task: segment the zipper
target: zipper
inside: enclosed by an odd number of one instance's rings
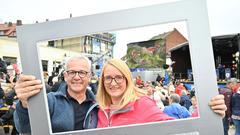
[[[106,116],[107,120],[106,127],[110,127],[111,125],[111,116],[110,111],[106,112],[107,111],[103,111],[105,116]]]
[[[107,127],[111,127],[112,125],[112,116],[118,114],[128,112],[131,110],[131,107],[129,107],[115,111],[111,112],[110,110],[106,112],[107,111],[103,111],[107,119],[108,123],[106,125]]]
[[[109,110],[108,114],[108,118],[107,116],[108,120],[108,127],[112,126],[111,125],[111,114]]]

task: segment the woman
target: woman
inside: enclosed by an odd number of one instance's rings
[[[189,110],[191,114],[191,117],[198,117],[199,115],[198,106],[196,96],[193,96],[191,99],[192,106],[190,106]]]
[[[150,98],[146,96],[142,91],[135,86],[132,77],[131,73],[127,65],[122,61],[118,59],[112,59],[107,61],[103,67],[102,73],[100,77],[98,91],[96,96],[100,107],[98,114],[98,128],[116,126],[124,125],[141,123],[157,121],[170,120],[175,119],[165,114],[157,107],[155,102]],[[226,107],[224,103],[224,97],[221,95],[217,95],[210,101],[210,105],[213,111],[217,113],[223,117],[225,114]]]
[[[132,76],[130,71],[128,67],[123,61],[116,59],[110,59],[103,67],[103,71],[99,81],[99,88],[97,94],[97,100],[99,104],[100,108],[98,115],[98,128],[105,127],[125,125],[132,124],[150,122],[156,121],[171,120],[175,118],[170,117],[165,114],[157,107],[155,102],[150,98],[146,96],[142,91],[135,86],[132,80]]]

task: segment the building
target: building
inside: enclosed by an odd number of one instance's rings
[[[226,79],[225,73],[228,72],[230,75],[230,77],[235,77],[239,79],[240,75],[239,76],[240,72],[239,67],[240,67],[239,63],[240,57],[239,59],[240,43],[240,35],[238,32],[237,34],[233,34],[216,36],[212,37],[212,41],[214,58],[216,71],[218,79]],[[192,68],[188,42],[182,44],[180,44],[170,49],[171,55],[171,59],[176,62],[173,66],[173,72],[175,73],[175,77],[178,78],[189,79],[189,73],[191,73]],[[203,54],[204,56],[204,51]]]
[[[167,63],[168,64],[169,64],[168,60],[171,56],[171,49],[180,45],[183,44],[187,43],[187,39],[175,28],[171,31],[167,32],[157,35],[146,41],[143,41],[130,43],[126,46],[128,47],[127,54],[123,59],[126,60],[127,63],[130,68],[132,68],[133,76],[135,76],[135,71],[140,71],[146,72],[139,68],[144,68],[145,70],[149,70],[146,76],[143,72],[142,78],[146,80],[155,80],[156,77],[158,73],[162,74],[162,77],[164,73],[162,70],[163,66],[165,68]],[[150,76],[154,76],[151,78],[149,78],[150,74],[149,71],[155,72]],[[173,63],[170,63],[170,67],[171,65]],[[140,74],[141,73],[136,73],[136,74]]]
[[[71,56],[80,54],[84,55],[88,57],[92,60],[93,64],[93,70],[100,70],[101,67],[105,60],[110,58],[113,56],[112,53],[113,47],[115,43],[115,35],[110,33],[97,33],[81,36],[55,40],[46,41],[42,41],[36,44],[39,46],[40,53],[39,53],[42,63],[43,70],[50,74],[54,71],[60,66],[58,65],[63,65],[66,59]],[[20,67],[20,55],[17,40],[16,30],[16,26],[22,25],[22,23],[19,19],[16,23],[8,23],[0,24],[0,58],[1,58],[10,64],[18,64]]]
[[[22,25],[21,21],[19,20],[17,20],[17,23],[7,22],[9,23],[0,24],[0,58],[2,58],[6,61],[7,61],[11,63],[18,63],[17,57],[18,59],[19,57],[19,53],[17,45],[16,32],[16,26]]]

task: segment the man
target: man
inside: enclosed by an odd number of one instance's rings
[[[82,56],[70,58],[66,63],[64,78],[66,82],[62,84],[59,88],[57,92],[49,92],[48,97],[49,112],[51,119],[51,124],[53,132],[62,132],[66,131],[79,130],[91,128],[95,128],[97,125],[97,105],[93,94],[90,90],[86,90],[91,77],[91,63],[88,58]],[[16,106],[16,110],[14,114],[14,119],[17,130],[21,133],[30,133],[30,125],[29,121],[27,107],[28,109],[28,99],[33,96],[39,93],[43,86],[40,81],[33,76],[27,75],[21,75],[19,81],[17,81],[15,89],[19,101]]]
[[[180,96],[177,94],[173,94],[171,95],[170,96],[169,101],[170,105],[165,107],[163,111],[165,113],[168,115],[177,119],[187,118],[191,116],[189,111],[184,107],[179,104],[180,102]]]
[[[185,90],[182,91],[182,96],[180,98],[180,105],[183,106],[188,110],[189,110],[189,108],[192,104],[191,105],[191,100],[189,96],[187,95],[187,91]]]
[[[234,88],[237,86],[237,80],[236,78],[232,78],[229,80],[228,81],[225,88],[223,88],[219,89],[219,93],[223,95],[224,95],[225,103],[227,107],[227,109],[225,113],[226,114],[224,118],[223,119],[224,135],[228,135],[229,127],[232,113],[231,111],[232,107],[231,102]]]

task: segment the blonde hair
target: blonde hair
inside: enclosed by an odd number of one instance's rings
[[[105,63],[103,67],[101,76],[100,76],[98,89],[97,93],[96,98],[98,102],[100,107],[103,109],[107,109],[112,103],[110,95],[106,92],[106,90],[104,86],[104,80],[103,82],[104,75],[104,71],[107,65],[111,65],[118,69],[123,75],[125,77],[126,81],[126,89],[119,104],[120,108],[124,107],[126,105],[130,102],[134,101],[140,96],[145,95],[145,93],[140,89],[136,87],[132,79],[132,75],[126,63],[119,59],[110,59]]]

